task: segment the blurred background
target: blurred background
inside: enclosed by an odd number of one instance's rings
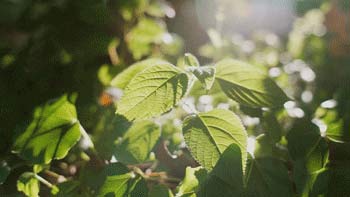
[[[188,52],[196,55],[202,64],[210,64],[226,57],[230,57],[249,62],[261,68],[273,78],[293,100],[285,104],[285,127],[292,127],[296,119],[312,119],[317,109],[321,107],[332,112],[332,117],[327,119],[334,122],[341,121],[344,132],[350,132],[350,0],[181,0],[82,0],[78,1],[62,0],[0,0],[0,150],[2,158],[8,157],[16,128],[29,118],[35,106],[66,93],[78,95],[76,103],[79,119],[87,132],[93,135],[99,149],[99,133],[115,129],[118,125],[114,119],[113,102],[121,95],[109,84],[114,76],[133,63],[151,57],[159,57],[181,66],[183,53]],[[213,100],[201,97],[195,107],[201,108],[226,103],[219,100]],[[253,127],[259,123],[253,115],[242,118],[246,126]],[[170,132],[174,148],[181,145],[177,132]],[[314,121],[321,128],[325,124],[321,121]]]

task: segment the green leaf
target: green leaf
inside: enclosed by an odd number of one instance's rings
[[[279,197],[282,195],[286,197],[292,196],[292,186],[288,174],[288,170],[280,160],[273,158],[265,157],[267,158],[260,158],[254,159],[252,158],[248,159],[246,178],[246,196],[265,197]]]
[[[200,66],[198,59],[193,55],[190,53],[186,53],[184,57],[184,62],[187,66],[198,67]]]
[[[283,105],[288,99],[284,92],[276,84],[276,83],[265,74],[258,69],[249,64],[243,62],[230,59],[226,59],[217,63],[216,68],[216,79],[227,96],[241,104],[246,105],[252,107],[277,107]]]
[[[117,113],[124,116],[129,120],[146,118],[150,118],[168,111],[177,104],[187,91],[188,83],[188,76],[178,68],[170,64],[163,64],[150,67],[135,76],[128,85],[118,105]]]
[[[160,43],[162,39],[163,34],[167,31],[166,30],[163,24],[157,22],[157,21],[147,18],[146,19],[145,17],[140,19],[137,25],[127,34],[126,39],[128,46],[128,47],[132,54],[135,59],[138,60],[142,58],[142,57],[151,53],[152,45],[150,44],[156,43]]]
[[[149,158],[149,155],[158,140],[160,136],[160,130],[159,126],[151,121],[145,120],[147,121],[138,121],[134,123],[124,136],[120,144],[118,144],[115,155],[118,160],[124,163],[129,163],[133,164],[137,163],[141,163],[145,161]]]
[[[164,185],[158,184],[160,185],[153,186],[148,196],[151,197],[174,197],[174,196],[171,191],[172,190],[170,190]]]
[[[67,181],[65,182],[60,183],[56,186],[58,187],[58,192],[56,193],[50,192],[54,194],[53,195],[53,196],[62,197],[72,197],[79,196],[79,190],[80,182],[78,181]]]
[[[196,197],[196,191],[197,193],[200,186],[204,181],[207,176],[207,171],[201,167],[192,168],[187,166],[185,176],[183,180],[179,185],[177,194],[176,195],[176,196],[181,197]]]
[[[104,170],[102,174],[104,175],[104,180],[102,185],[98,193],[98,196],[111,196],[120,197],[129,196],[127,197],[147,196],[148,191],[146,187],[145,183],[142,178],[129,171],[128,168],[120,163],[114,163],[107,166]]]
[[[13,147],[13,151],[23,158],[32,162],[42,164],[42,163],[46,164],[50,163],[52,159],[61,159],[65,157],[72,146],[79,140],[83,129],[79,123],[76,112],[75,106],[69,102],[67,96],[63,96],[59,99],[48,103],[35,109],[32,121],[22,134],[17,137]]]
[[[188,67],[190,71],[191,72],[192,72],[201,83],[203,87],[207,91],[211,89],[215,80],[215,71],[216,73],[215,67],[209,66],[204,66],[200,67]]]
[[[34,173],[28,172],[26,172],[22,174],[17,181],[17,189],[18,191],[22,191],[26,196],[34,197],[38,197],[39,195],[40,186],[39,182],[35,177]]]
[[[6,180],[11,171],[11,169],[7,164],[7,163],[3,161],[2,163],[1,161],[0,168],[0,185],[4,183]]]
[[[148,59],[133,64],[129,66],[129,67],[112,79],[111,83],[111,86],[116,87],[121,89],[125,89],[133,77],[134,77],[139,73],[147,68],[151,67],[152,66],[168,64],[167,62],[159,59]]]
[[[274,143],[276,143],[280,141],[282,137],[282,128],[275,115],[273,112],[268,112],[264,113],[262,120],[264,128],[266,131],[267,135],[271,140]]]
[[[319,166],[312,167],[317,170],[323,168],[324,164],[324,159],[327,158],[328,150],[327,144],[320,134],[319,128],[315,125],[306,120],[300,120],[296,122],[287,135],[288,145],[288,149],[291,156],[294,160],[302,159],[306,160],[310,159],[317,160],[317,162],[313,162],[311,163],[316,164]]]
[[[242,158],[240,147],[236,144],[232,144],[223,152],[217,164],[209,175],[207,179],[203,185],[202,185],[200,190],[198,194],[199,197],[206,196],[218,196],[223,197],[242,196],[244,191],[243,182],[243,175],[241,158]]]
[[[221,153],[223,153],[228,146],[234,143],[238,144],[242,152],[242,163],[244,167],[247,156],[246,145],[247,147],[247,134],[239,118],[231,111],[219,109],[215,109],[208,112],[200,113],[196,115],[192,115],[186,118],[183,124],[183,130],[185,141],[193,157],[206,169],[211,170],[215,165],[219,158]]]
[[[320,174],[324,169],[328,161],[328,146],[324,138],[321,137],[319,129],[316,125],[312,124],[306,120],[300,120],[294,124],[296,125],[288,132],[287,138],[288,142],[288,149],[292,158],[294,159],[294,167],[293,174],[295,181],[297,192],[305,196],[309,196],[318,190],[312,186],[317,182],[322,181],[324,175]]]

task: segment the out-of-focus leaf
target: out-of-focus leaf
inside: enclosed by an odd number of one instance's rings
[[[128,120],[149,118],[163,113],[168,111],[177,104],[187,91],[188,83],[188,75],[181,70],[170,64],[163,64],[150,67],[135,76],[127,86],[123,95],[118,105],[117,113],[126,117]]]
[[[198,194],[199,197],[212,196],[228,197],[237,196],[243,196],[244,189],[242,165],[241,159],[242,157],[241,153],[240,148],[237,144],[233,144],[229,146],[222,154],[216,165],[212,171],[208,176],[204,184],[202,185]]]
[[[145,161],[149,158],[149,155],[157,141],[160,136],[160,127],[151,121],[146,120],[144,121],[138,121],[134,122],[130,129],[124,135],[122,140],[116,148],[116,152],[115,157],[120,161],[124,163],[129,163],[133,164],[137,163],[141,163]]]
[[[272,107],[270,108],[278,107],[284,104],[288,99],[286,95],[276,83],[258,69],[249,64],[239,61],[230,59],[226,59],[217,63],[216,68],[216,79],[227,96],[241,104],[246,105],[252,107]]]
[[[6,162],[1,162],[0,167],[0,185],[4,183],[5,182],[7,178],[10,173],[11,169],[10,168],[7,164]]]
[[[249,158],[248,161],[246,175],[246,196],[269,197],[278,197],[282,195],[286,197],[293,196],[292,191],[292,185],[289,178],[287,169],[281,161],[277,159],[273,158],[265,157],[267,158]]]
[[[159,59],[146,59],[148,60],[144,60],[131,65],[126,69],[115,77],[112,80],[110,84],[112,85],[110,86],[116,87],[121,89],[125,89],[127,85],[128,85],[132,78],[142,71],[149,67],[159,65],[168,64],[167,62]]]
[[[175,195],[178,197],[196,197],[196,193],[197,193],[201,184],[203,184],[203,183],[207,176],[207,171],[201,167],[191,168],[192,167],[187,167],[185,176],[183,180],[179,185],[177,194]]]
[[[26,196],[33,197],[38,197],[39,195],[40,185],[38,180],[36,179],[34,174],[30,172],[26,172],[22,174],[17,181],[17,190],[23,192]]]
[[[67,96],[63,96],[57,100],[49,102],[42,106],[35,109],[32,121],[22,134],[17,137],[13,147],[13,151],[23,158],[34,163],[42,163],[46,164],[50,163],[52,159],[61,159],[65,157],[72,146],[80,139],[82,127],[77,119],[77,116],[75,106],[68,100]]]
[[[276,117],[274,113],[270,112],[266,112],[268,113],[264,113],[262,120],[264,128],[266,132],[268,137],[270,138],[273,143],[276,143],[280,141],[282,136],[282,128]]]
[[[160,23],[154,20],[147,18],[142,18],[138,23],[127,35],[127,41],[129,50],[132,52],[134,58],[138,60],[142,58],[143,56],[148,55],[151,51],[151,44],[154,43],[160,43],[160,42],[165,31],[165,27]]]
[[[315,114],[316,118],[318,119],[327,126],[326,133],[327,138],[335,142],[339,142],[341,143],[346,142],[350,142],[350,131],[345,129],[344,124],[344,120],[339,117],[337,111],[334,109],[328,109],[320,107],[321,108],[318,108]]]
[[[120,67],[114,66],[110,66],[106,64],[103,64],[98,71],[98,76],[99,80],[102,84],[106,86],[109,85],[114,76],[119,72],[120,72]]]
[[[186,53],[184,57],[184,61],[185,65],[195,67],[199,67],[200,65],[199,61],[198,60],[195,56],[190,53]]]
[[[242,155],[242,163],[244,167],[246,161],[247,155],[246,147],[247,143],[247,133],[240,120],[233,112],[221,109],[215,109],[211,111],[190,116],[186,118],[183,124],[183,130],[185,141],[190,150],[191,153],[196,160],[206,169],[211,170],[217,162],[221,153],[223,153],[227,147],[233,143],[238,144],[241,149]]]
[[[148,196],[151,197],[174,197],[174,196],[169,188],[164,185],[162,185],[158,184],[160,185],[153,186],[151,190],[150,191]]]

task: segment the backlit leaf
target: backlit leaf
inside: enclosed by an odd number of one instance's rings
[[[150,118],[168,111],[177,104],[187,91],[188,83],[188,76],[178,68],[170,64],[161,64],[149,68],[136,75],[131,81],[126,88],[123,96],[118,104],[117,113],[124,116],[128,119],[131,120],[139,118]]]
[[[72,146],[79,140],[83,129],[78,121],[75,107],[67,98],[67,96],[64,96],[59,99],[51,102],[49,102],[42,106],[35,109],[33,116],[33,120],[25,130],[16,140],[13,147],[13,151],[23,158],[34,163],[43,163],[47,164],[51,162],[52,159],[61,159],[65,157]]]
[[[226,59],[217,63],[216,68],[216,79],[227,96],[241,104],[253,107],[277,107],[283,105],[288,99],[284,92],[276,84],[276,83],[258,69],[248,64],[243,62],[230,59]]]
[[[244,166],[247,156],[246,146],[247,144],[247,133],[240,120],[233,112],[221,109],[215,109],[208,112],[200,113],[196,115],[192,115],[186,118],[183,124],[183,130],[185,141],[190,150],[191,153],[196,160],[206,169],[211,170],[215,165],[219,158],[221,153],[223,153],[228,146],[234,143],[240,147],[242,152],[242,166]]]

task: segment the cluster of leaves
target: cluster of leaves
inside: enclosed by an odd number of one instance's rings
[[[236,34],[232,39],[227,39],[214,29],[207,32],[211,41],[198,51],[202,56],[211,60],[209,64],[201,64],[196,57],[188,53],[178,59],[175,65],[163,59],[172,60],[181,50],[181,38],[169,33],[160,18],[173,16],[173,10],[161,1],[133,0],[91,4],[60,2],[44,4],[60,13],[73,4],[73,8],[83,8],[77,21],[73,21],[78,29],[87,24],[101,24],[101,20],[105,22],[102,29],[109,25],[122,23],[120,30],[106,42],[96,42],[103,49],[100,54],[93,50],[99,48],[71,44],[58,47],[58,51],[64,50],[62,62],[87,62],[101,55],[110,60],[111,65],[105,65],[92,71],[106,88],[98,101],[100,106],[88,105],[89,118],[83,113],[77,115],[75,94],[64,95],[57,99],[49,101],[33,110],[32,119],[17,127],[10,153],[6,153],[0,167],[0,183],[7,183],[9,178],[15,177],[17,190],[28,196],[149,196],[153,197],[174,196],[323,196],[346,196],[349,192],[350,162],[349,101],[348,88],[335,88],[338,84],[337,79],[330,79],[327,64],[337,64],[348,61],[346,56],[339,62],[326,55],[327,51],[323,22],[329,5],[321,10],[312,10],[297,20],[286,45],[274,34],[259,33],[250,41]],[[25,49],[17,54],[6,54],[1,69],[12,69],[28,55]],[[13,20],[21,21],[20,9],[7,9],[13,13]],[[122,20],[111,21],[114,7]],[[154,57],[132,64],[125,68],[129,63],[149,56]],[[345,74],[340,75],[342,81],[348,82],[345,68]],[[98,19],[90,16],[91,11],[99,15]],[[9,62],[9,57],[18,59]],[[319,77],[315,80],[315,71]]]

